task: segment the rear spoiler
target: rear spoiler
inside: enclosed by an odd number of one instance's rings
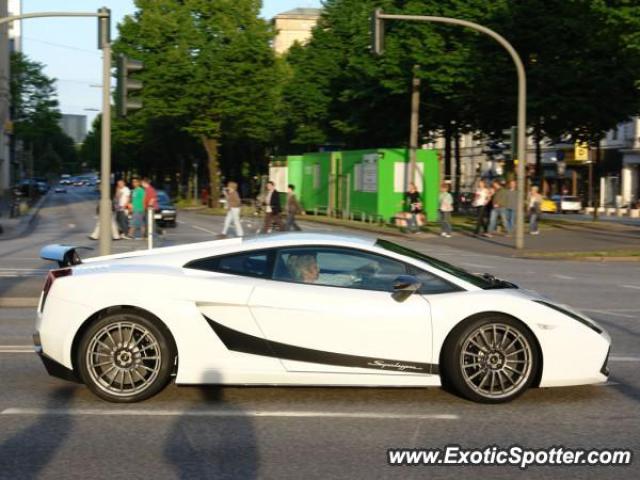
[[[82,262],[79,255],[76,250],[79,249],[84,249],[91,250],[91,247],[80,247],[68,245],[52,244],[53,245],[48,245],[42,248],[40,252],[40,257],[45,260],[57,261],[59,267],[67,267],[81,264]]]

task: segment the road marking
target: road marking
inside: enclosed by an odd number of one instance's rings
[[[37,307],[39,303],[39,297],[0,297],[0,308],[22,308]]]
[[[477,268],[489,269],[494,268],[491,266],[479,264],[469,263],[464,262],[463,265],[472,267]]]
[[[213,231],[199,226],[197,225],[189,225],[193,228],[210,234],[217,235],[218,235],[218,232]]]
[[[575,280],[575,277],[558,274],[553,274],[552,276],[559,279],[566,280]]]
[[[603,314],[605,315],[618,317],[625,318],[630,318],[634,319],[638,316],[624,314],[622,313],[617,313],[612,311],[602,310],[591,309],[585,308],[583,308],[579,310],[582,310],[586,312]]]
[[[2,345],[1,347],[0,345],[0,353],[34,353],[35,350],[33,345],[23,346],[6,346]]]
[[[609,361],[614,362],[640,362],[640,356],[613,356],[609,358]]]
[[[640,290],[640,286],[624,284],[619,286],[622,286],[620,287],[632,289],[636,289]]]
[[[369,412],[352,412],[296,411],[220,410],[153,410],[131,409],[58,409],[36,408],[7,408],[0,413],[2,415],[31,415],[42,416],[46,415],[59,416],[182,416],[205,417],[250,417],[257,418],[261,417],[268,418],[272,417],[291,418],[317,418],[351,419],[410,420],[456,420],[460,418],[457,414],[404,414]]]

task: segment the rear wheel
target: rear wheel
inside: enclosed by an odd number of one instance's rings
[[[80,375],[85,384],[98,396],[109,401],[123,403],[141,401],[154,395],[164,388],[170,379],[176,356],[174,347],[165,328],[160,328],[154,321],[139,313],[123,311],[108,315],[91,326],[85,333],[79,344],[77,363]]]
[[[445,346],[443,365],[447,383],[463,396],[471,400],[484,403],[500,403],[512,400],[523,393],[534,382],[540,363],[540,355],[538,345],[530,331],[520,322],[510,317],[499,315],[488,315],[476,318],[462,325]]]

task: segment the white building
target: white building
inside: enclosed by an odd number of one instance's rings
[[[634,117],[628,122],[619,124],[617,128],[609,131],[601,144],[602,148],[608,150],[617,150],[621,155],[621,168],[619,176],[609,175],[604,178],[601,185],[601,204],[616,204],[621,207],[637,203],[640,199],[640,117]]]
[[[310,8],[297,8],[276,15],[272,21],[276,31],[276,35],[273,46],[276,53],[281,54],[285,54],[295,42],[306,43],[311,36],[313,28],[316,26],[321,14],[322,9]]]

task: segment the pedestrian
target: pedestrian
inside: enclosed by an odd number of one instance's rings
[[[297,223],[295,218],[298,213],[302,213],[302,209],[300,204],[295,194],[295,187],[293,184],[289,184],[288,187],[287,202],[286,207],[287,213],[287,217],[285,226],[285,230],[290,231],[290,230],[301,231],[301,229]]]
[[[517,188],[517,184],[516,180],[512,180],[508,182],[506,212],[508,224],[509,224],[508,231],[511,232],[513,231],[517,209],[518,197]]]
[[[116,221],[119,228],[119,232],[122,239],[131,239],[128,235],[129,229],[128,208],[130,203],[131,193],[124,180],[118,180],[114,199],[114,206],[116,214]]]
[[[413,233],[417,233],[422,222],[423,224],[421,216],[423,212],[421,197],[415,184],[413,182],[408,185],[408,190],[405,194],[405,202],[409,210],[410,215],[407,224],[408,222],[409,231]]]
[[[441,186],[439,198],[439,208],[441,224],[441,236],[448,238],[450,238],[452,229],[451,226],[451,213],[453,210],[453,197],[449,191],[449,186],[444,182]]]
[[[132,185],[133,189],[131,195],[131,202],[132,220],[128,235],[135,240],[141,239],[144,231],[145,205],[144,203],[145,195],[145,191],[137,177],[132,178]]]
[[[96,211],[97,217],[95,226],[93,232],[88,237],[93,240],[98,240],[100,237],[100,203],[97,204]],[[118,240],[122,238],[119,232],[117,224],[112,211],[110,217],[111,230],[112,240]]]
[[[539,235],[538,220],[541,214],[542,196],[539,192],[539,186],[532,186],[529,193],[527,205],[528,205],[529,223],[529,231],[531,235]]]
[[[158,199],[156,190],[152,185],[149,177],[143,177],[141,184],[144,189],[144,197],[143,201],[144,205],[144,210],[147,215],[144,219],[145,231],[145,236],[148,235],[150,226],[148,219],[150,209],[151,213],[150,217],[154,227],[155,227],[155,211],[159,209]],[[153,228],[153,233],[154,237],[159,232],[159,229]]]
[[[225,237],[233,221],[236,236],[241,237],[244,235],[240,219],[241,211],[241,199],[238,191],[238,187],[237,183],[233,181],[229,181],[226,188],[223,190],[226,200],[226,206],[227,212],[225,217],[222,235]]]
[[[508,199],[506,190],[499,179],[493,180],[493,188],[494,192],[491,200],[492,206],[489,225],[489,232],[484,236],[491,237],[496,232],[498,217],[500,218],[505,229],[508,235],[510,233],[506,210],[507,203]]]
[[[283,227],[281,217],[281,207],[279,193],[277,190],[273,181],[267,181],[267,192],[264,198],[263,202],[265,209],[264,223],[262,232],[268,234],[274,224],[278,230],[283,230]]]
[[[474,194],[472,205],[476,210],[476,222],[475,235],[479,235],[488,231],[488,213],[489,209],[486,207],[489,205],[491,198],[491,190],[486,185],[485,180],[479,180],[477,187]]]

